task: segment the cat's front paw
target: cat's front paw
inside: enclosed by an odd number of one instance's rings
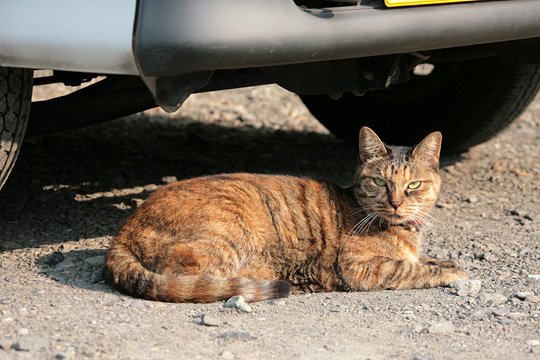
[[[443,268],[442,272],[444,281],[444,285],[448,285],[456,281],[469,279],[468,278],[468,276],[466,272],[462,270],[455,263],[455,267],[449,267]]]

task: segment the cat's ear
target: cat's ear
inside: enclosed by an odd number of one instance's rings
[[[387,151],[386,147],[374,131],[367,127],[361,127],[359,135],[359,151],[360,161],[364,162],[369,159],[377,157],[382,157],[387,155]]]
[[[438,166],[440,155],[442,140],[442,134],[439,132],[433,132],[426,136],[413,150],[411,154],[412,159],[427,165],[434,167]]]

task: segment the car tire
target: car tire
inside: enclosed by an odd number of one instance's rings
[[[431,74],[424,76],[415,76],[408,82],[396,85],[390,89],[371,91],[360,97],[346,94],[336,101],[325,95],[301,96],[302,100],[314,116],[332,133],[341,138],[356,143],[358,139],[358,131],[361,126],[371,126],[387,143],[409,145],[416,143],[429,132],[438,130],[443,133],[443,149],[448,152],[462,152],[491,138],[507,126],[526,108],[540,88],[540,64],[522,65],[509,65],[496,58],[481,59],[437,64]]]
[[[26,129],[31,101],[33,74],[32,70],[4,67],[0,67],[0,188],[3,186],[11,171],[19,153]]]

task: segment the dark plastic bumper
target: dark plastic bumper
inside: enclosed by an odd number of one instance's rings
[[[165,77],[210,70],[246,68],[402,53],[522,39],[540,36],[540,0],[492,1],[395,9],[374,8],[365,6],[336,8],[321,10],[305,10],[296,6],[292,0],[140,0],[134,40],[135,56],[143,76],[148,77]]]

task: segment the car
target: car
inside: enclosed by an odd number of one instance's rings
[[[461,152],[492,137],[520,114],[538,91],[540,84],[540,0],[490,1],[448,0],[324,1],[292,0],[77,0],[0,0],[0,186],[4,183],[13,166],[25,135],[44,134],[88,125],[117,118],[158,106],[167,111],[176,111],[192,93],[275,83],[299,95],[312,114],[335,135],[356,142],[359,127],[367,125],[392,143],[415,143],[428,131],[439,130],[445,134],[445,151]],[[60,83],[72,86],[89,83],[85,88],[62,97],[31,103],[32,86]],[[53,75],[33,79],[33,69],[51,69]]]

